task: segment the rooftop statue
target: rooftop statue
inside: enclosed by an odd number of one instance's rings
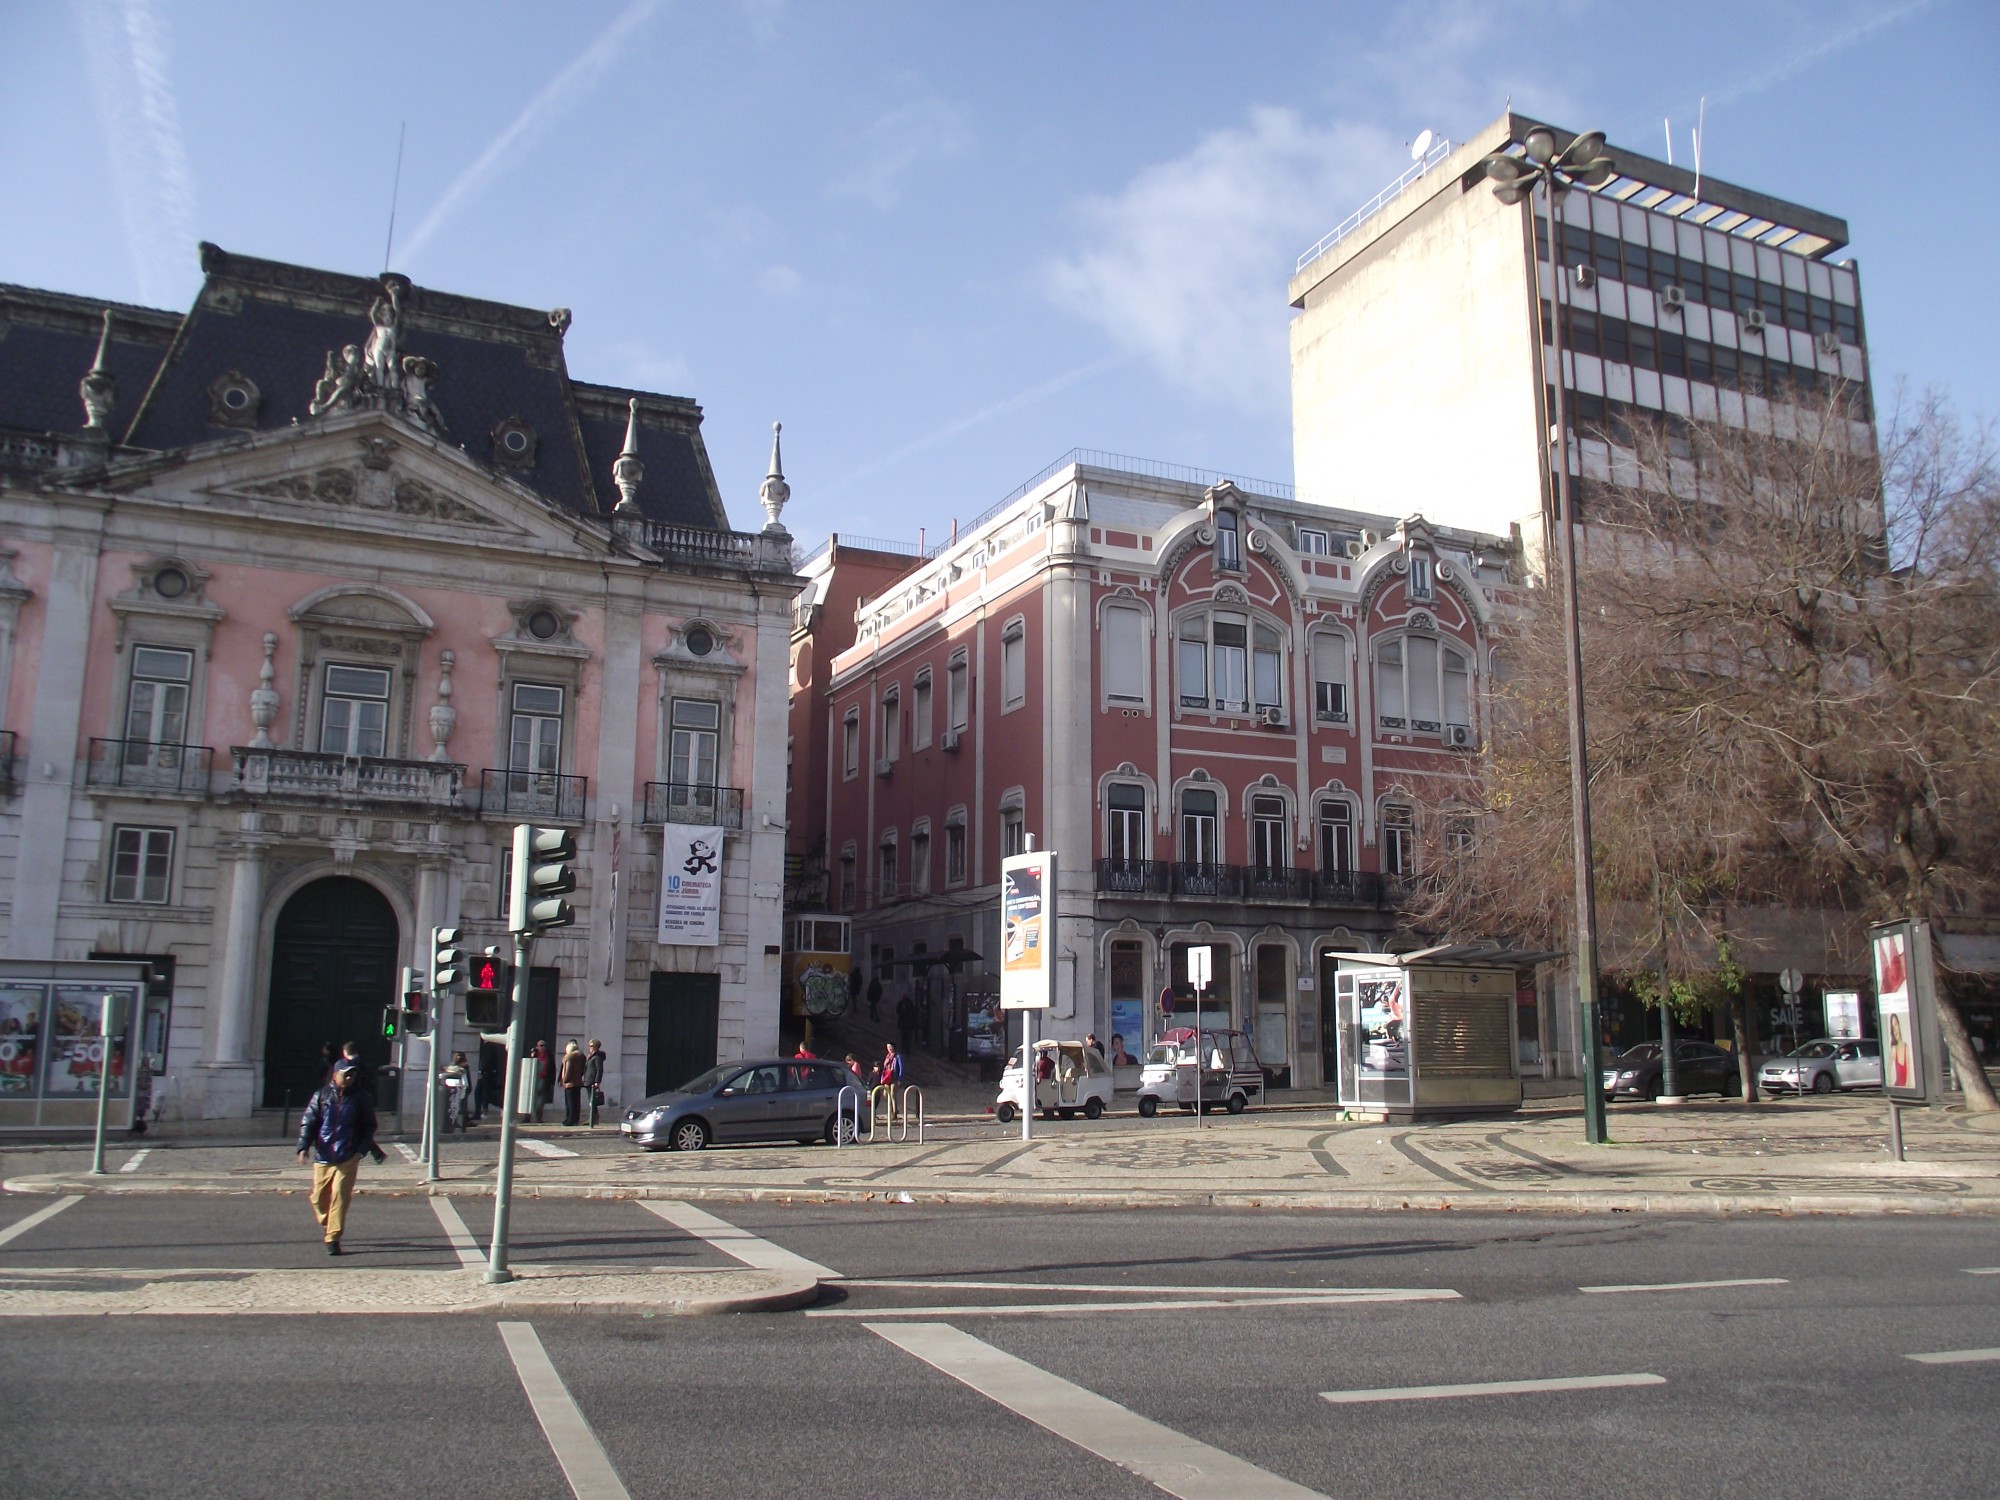
[[[436,364],[426,357],[401,354],[402,302],[410,284],[400,276],[384,275],[381,279],[382,292],[371,305],[369,316],[371,327],[364,346],[348,345],[338,354],[328,351],[324,373],[317,384],[308,414],[316,417],[337,410],[373,407],[393,411],[442,436],[445,429],[442,417],[429,393],[438,376]]]

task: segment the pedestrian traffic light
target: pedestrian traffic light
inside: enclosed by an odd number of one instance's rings
[[[496,950],[490,950],[471,963],[469,974],[469,986],[464,1004],[467,1025],[475,1030],[490,1033],[504,1029],[508,1023],[512,984],[510,967],[495,956]]]
[[[384,1007],[382,1023],[382,1034],[385,1040],[394,1041],[401,1035],[403,1013],[400,1007],[396,1006]]]
[[[516,827],[513,855],[513,876],[510,907],[511,931],[536,933],[574,923],[574,908],[560,896],[575,889],[576,840],[568,829],[541,828],[523,824]]]
[[[458,945],[461,940],[461,928],[448,926],[439,926],[432,929],[431,993],[441,995],[462,979],[465,954]]]
[[[404,1021],[408,1034],[414,1036],[429,1036],[431,1029],[431,1013],[425,992],[421,990],[412,990],[404,998]]]

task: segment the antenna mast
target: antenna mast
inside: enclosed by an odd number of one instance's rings
[[[392,252],[396,213],[400,184],[400,172],[403,156],[407,125],[406,121],[400,124],[397,156],[392,187],[392,195],[383,268],[385,275],[389,269]]]

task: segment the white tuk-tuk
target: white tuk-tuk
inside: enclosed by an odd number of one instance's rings
[[[1155,1115],[1163,1102],[1176,1104],[1184,1111],[1192,1113],[1198,1100],[1205,1113],[1219,1104],[1235,1115],[1254,1103],[1264,1102],[1264,1077],[1250,1035],[1240,1030],[1182,1028],[1170,1029],[1147,1051],[1137,1099],[1139,1113],[1147,1118]]]
[[[1089,1119],[1097,1119],[1113,1100],[1114,1088],[1110,1066],[1101,1054],[1078,1041],[1044,1040],[1035,1043],[1037,1081],[1035,1094],[1036,1106],[1046,1118],[1073,1118],[1079,1110]],[[1026,1106],[1027,1095],[1022,1075],[1020,1055],[1017,1050],[1009,1060],[1001,1078],[993,1114],[1002,1124],[1011,1123]]]

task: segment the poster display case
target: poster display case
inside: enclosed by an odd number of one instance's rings
[[[109,1102],[108,1124],[115,1129],[131,1127],[139,1070],[129,1065],[143,1020],[147,972],[145,964],[0,960],[0,1130],[94,1129],[101,1072],[108,1070]],[[118,1031],[109,1038],[102,1035],[103,1005],[114,1000]]]

